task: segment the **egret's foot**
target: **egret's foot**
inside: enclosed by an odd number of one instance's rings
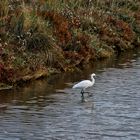
[[[85,101],[84,94],[85,93],[81,92],[81,99],[83,103]]]

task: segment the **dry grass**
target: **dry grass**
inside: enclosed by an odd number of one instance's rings
[[[138,0],[75,0],[35,0],[37,1],[29,0],[1,0],[0,5],[0,80],[8,82],[16,81],[26,70],[26,75],[30,74],[34,71],[42,69],[56,69],[59,71],[63,71],[72,70],[76,66],[87,63],[92,60],[93,61],[98,58],[103,58],[110,57],[115,52],[124,51],[128,49],[140,46],[140,1]]]

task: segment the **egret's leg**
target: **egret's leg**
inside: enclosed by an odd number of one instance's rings
[[[81,92],[81,96],[83,102],[84,100],[84,90],[82,88]]]
[[[84,90],[82,88],[81,93],[81,97],[84,97]]]

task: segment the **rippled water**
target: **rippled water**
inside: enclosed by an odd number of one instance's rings
[[[140,55],[137,51],[132,53],[131,52],[125,55],[121,55],[118,59],[114,58],[113,59],[104,61],[100,63],[95,63],[92,67],[90,66],[81,72],[55,75],[47,79],[36,81],[23,88],[0,92],[0,140],[70,140],[136,140],[140,140],[140,59]],[[82,79],[87,79],[92,72],[97,73],[96,84],[88,91],[93,95],[91,96],[86,95],[86,102],[81,102],[81,96],[79,92],[71,89],[72,84]]]

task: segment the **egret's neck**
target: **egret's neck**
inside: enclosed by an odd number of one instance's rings
[[[92,83],[96,82],[95,81],[94,77],[92,75],[91,78]]]

